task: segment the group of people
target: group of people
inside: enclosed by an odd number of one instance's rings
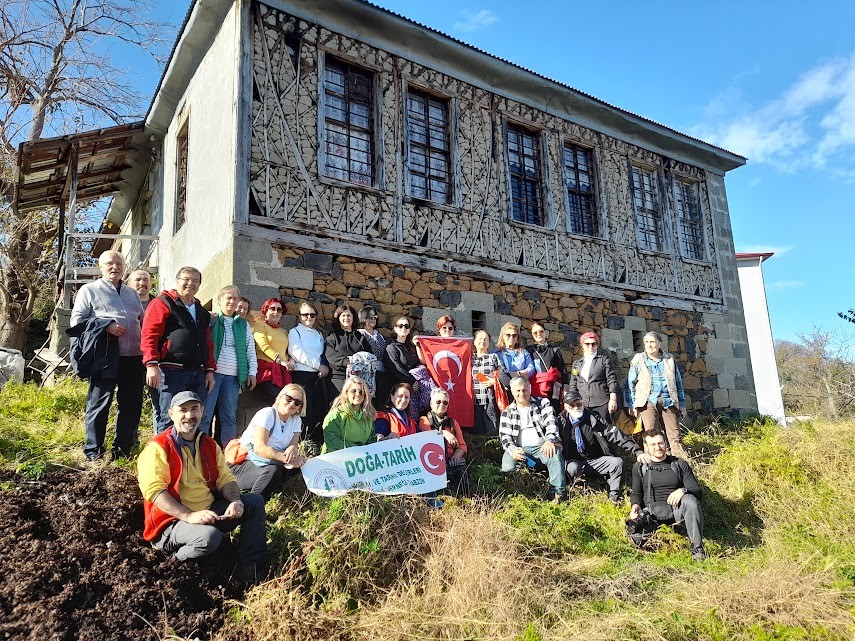
[[[303,439],[322,444],[323,453],[435,429],[445,440],[449,486],[456,492],[469,493],[464,430],[448,413],[450,394],[425,376],[424,358],[410,318],[396,318],[388,341],[377,329],[378,311],[367,305],[358,311],[346,303],[336,308],[326,337],[316,327],[318,310],[307,301],[298,307],[298,323],[288,331],[280,324],[286,309],[279,297],[266,300],[257,314],[233,284],[219,290],[217,313],[209,313],[195,296],[203,278],[198,268],[181,267],[174,288],[152,297],[150,274],[138,268],[124,281],[125,263],[120,253],[108,250],[98,259],[102,278],[81,288],[75,300],[69,333],[76,338],[72,355],[90,382],[87,400],[85,455],[92,460],[105,456],[106,424],[114,393],[119,401],[112,457],[127,457],[136,443],[145,385],[152,402],[156,435],[138,457],[139,481],[145,502],[145,539],[182,560],[202,556],[216,549],[224,533],[241,524],[240,572],[251,581],[264,554],[264,499],[272,494],[287,469],[301,467],[309,451],[299,445]],[[630,412],[644,423],[644,451],[611,423],[620,395],[616,370],[592,331],[580,336],[582,355],[568,372],[559,349],[548,343],[546,327],[536,321],[531,328],[534,343],[523,348],[518,324],[505,323],[492,351],[490,334],[481,329],[474,334],[472,362],[476,431],[499,435],[503,449],[502,470],[508,474],[520,466],[546,466],[553,500],[560,501],[566,494],[566,479],[594,473],[606,477],[610,499],[620,501],[622,459],[611,454],[610,445],[635,456],[631,517],[636,520],[661,501],[660,483],[684,482],[667,494],[671,520],[694,520],[693,556],[702,557],[700,510],[692,504],[701,492],[687,464],[673,466],[673,474],[649,472],[660,463],[670,465],[666,447],[680,454],[679,413],[686,410],[679,370],[655,333],[644,336],[645,351],[633,357],[627,381]],[[238,439],[236,418],[241,392],[253,392],[265,400]],[[457,325],[450,315],[437,321],[438,336],[454,337]],[[219,424],[219,444],[210,436],[213,416]],[[668,441],[654,426],[662,421]]]

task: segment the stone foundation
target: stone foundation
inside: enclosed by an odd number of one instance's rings
[[[378,329],[389,337],[396,316],[411,317],[418,332],[434,334],[436,319],[447,312],[456,319],[459,333],[472,335],[474,324],[486,328],[495,341],[500,326],[509,320],[522,324],[524,341],[531,342],[530,328],[533,321],[542,322],[549,332],[549,341],[560,346],[568,366],[580,353],[578,338],[584,331],[596,331],[601,337],[603,347],[614,354],[624,380],[633,354],[642,349],[642,335],[655,330],[664,336],[668,349],[680,364],[689,410],[695,414],[736,413],[756,408],[744,327],[728,323],[726,314],[667,308],[652,300],[616,301],[539,290],[502,282],[490,282],[472,277],[315,252],[255,240],[242,248],[247,261],[236,260],[236,280],[257,308],[265,298],[279,294],[288,307],[288,320],[293,327],[299,302],[309,300],[319,309],[318,328],[326,330],[336,306],[348,302],[358,309],[368,303],[379,311]]]

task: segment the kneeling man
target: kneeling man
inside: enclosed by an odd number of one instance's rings
[[[563,396],[564,410],[559,417],[558,424],[566,467],[568,477],[572,479],[584,475],[596,474],[605,477],[608,485],[608,498],[615,503],[619,503],[621,499],[620,492],[624,460],[611,454],[610,445],[614,445],[635,456],[637,461],[648,464],[653,461],[639,446],[616,427],[606,423],[596,414],[590,411],[585,407],[578,391],[570,391]]]
[[[645,451],[653,460],[650,464],[638,462],[633,466],[630,521],[638,524],[638,529],[643,529],[649,524],[652,532],[660,523],[675,523],[684,522],[691,545],[692,558],[697,561],[707,558],[703,543],[703,515],[701,505],[701,489],[688,463],[683,459],[667,454],[665,437],[661,431],[656,429],[642,433]],[[633,538],[638,544],[644,540]]]
[[[221,544],[224,534],[241,525],[238,578],[251,583],[257,579],[259,567],[266,553],[265,513],[263,498],[257,494],[241,494],[235,479],[227,466],[221,449],[213,439],[198,429],[204,411],[201,399],[193,392],[180,392],[172,397],[168,412],[174,426],[153,438],[138,457],[138,480],[144,499],[145,522],[144,537],[156,547],[183,561],[213,554]]]
[[[501,414],[499,430],[501,443],[504,450],[501,467],[502,473],[508,473],[514,470],[517,464],[529,462],[533,467],[538,460],[548,468],[552,500],[557,503],[563,500],[566,494],[566,484],[564,474],[564,461],[561,450],[557,445],[559,438],[554,413],[549,399],[532,397],[529,378],[519,377],[512,380],[510,386],[514,401]]]

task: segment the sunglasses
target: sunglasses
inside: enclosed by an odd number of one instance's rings
[[[400,323],[394,327],[407,329],[411,328],[409,323]]]
[[[435,401],[435,404],[442,406],[446,406],[449,405],[449,401],[447,400],[439,400]]]
[[[519,336],[519,334],[514,333],[512,334],[506,334],[504,335],[508,338],[514,337],[515,338]]]
[[[281,313],[284,311],[282,307],[272,307],[268,308],[268,311],[272,312],[276,312]]]
[[[595,346],[598,344],[595,342],[584,342],[586,343],[582,343],[586,346]]]
[[[317,317],[317,313],[313,312],[311,313],[300,313],[301,318],[313,318]]]
[[[284,398],[287,403],[290,403],[299,408],[303,406],[303,400],[295,398],[285,393]]]

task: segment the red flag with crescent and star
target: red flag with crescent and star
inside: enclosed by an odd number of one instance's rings
[[[461,427],[474,427],[474,387],[472,377],[472,339],[463,337],[440,337],[420,336],[418,340],[426,366],[434,381],[449,393],[450,399],[448,415],[458,421]]]

